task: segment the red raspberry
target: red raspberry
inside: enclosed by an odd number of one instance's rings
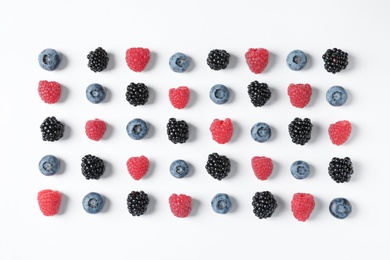
[[[169,198],[170,209],[174,216],[181,218],[185,218],[185,217],[189,216],[190,213],[192,208],[192,198],[189,196],[182,194],[178,195],[176,194],[172,194]]]
[[[288,88],[288,94],[290,98],[290,101],[293,106],[298,108],[302,108],[306,106],[309,103],[312,92],[312,90],[311,85],[307,84],[290,84]]]
[[[43,81],[39,81],[38,90],[39,95],[42,100],[46,103],[49,104],[53,104],[57,102],[60,98],[61,92],[61,85],[58,83],[54,81],[50,81],[42,80]]]
[[[61,202],[61,198],[62,196],[60,192],[54,190],[46,189],[38,192],[38,194],[37,198],[39,207],[44,216],[52,216],[57,214],[59,210]]]
[[[328,132],[331,140],[333,144],[337,145],[341,145],[347,141],[350,135],[352,130],[352,126],[350,122],[346,120],[342,120],[330,125],[328,129]]]
[[[169,89],[169,97],[170,101],[173,106],[174,107],[178,109],[183,109],[187,104],[189,100],[190,96],[190,91],[188,87],[184,86],[181,86],[175,89],[176,88],[173,88]]]
[[[230,141],[231,138],[233,134],[233,126],[232,122],[230,118],[226,118],[225,120],[214,119],[209,129],[211,132],[213,140],[220,144],[224,144]]]
[[[263,48],[250,48],[245,54],[246,63],[251,71],[256,74],[260,74],[266,67],[268,63],[268,59],[269,55],[268,50],[267,50]]]
[[[295,193],[291,202],[291,209],[295,218],[298,220],[303,222],[307,220],[312,212],[315,206],[315,201],[313,195],[306,193]]]
[[[269,158],[264,156],[254,156],[251,161],[252,168],[256,177],[261,180],[267,180],[268,178],[272,173],[273,169],[273,164],[272,159]]]
[[[140,72],[144,70],[148,63],[150,58],[150,50],[146,48],[137,47],[133,48],[129,48],[126,52],[126,62],[130,69],[136,72]]]
[[[149,162],[148,158],[144,156],[139,156],[141,157],[130,157],[127,162],[127,167],[128,171],[132,178],[136,180],[140,180],[143,176],[145,176],[148,171],[149,167]]]
[[[93,119],[95,120],[90,120],[86,122],[85,129],[86,135],[87,135],[89,139],[93,140],[98,141],[102,138],[106,130],[106,123],[103,121],[99,119]]]

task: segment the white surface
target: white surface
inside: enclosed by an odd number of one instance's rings
[[[78,1],[55,4],[51,1],[2,1],[0,5],[1,62],[0,129],[2,164],[0,187],[0,259],[131,259],[239,259],[284,259],[371,259],[373,255],[388,259],[389,168],[388,101],[390,91],[388,85],[389,66],[388,5],[387,1],[326,1],[322,3],[299,0],[295,1],[242,1],[238,4],[221,1]],[[271,219],[259,220],[252,213],[251,199],[255,191],[269,190],[276,196],[279,206]],[[36,200],[37,191],[45,188],[58,189],[64,194],[60,215],[45,218],[39,210]],[[316,207],[310,219],[304,223],[295,220],[290,210],[290,199],[295,192],[311,192],[316,198]],[[311,118],[314,125],[312,140],[303,147],[293,144],[288,136],[287,125],[295,116]],[[214,152],[226,155],[232,160],[233,170],[228,178],[220,182],[210,177],[204,169],[208,154]],[[351,156],[355,171],[349,183],[337,184],[328,176],[327,166],[333,156]],[[350,64],[346,70],[336,75],[325,72],[321,57],[325,50],[334,46],[349,52]],[[87,181],[80,173],[80,159],[87,153],[95,154],[107,162],[107,172],[100,181]],[[152,51],[152,59],[145,72],[135,73],[129,70],[124,59],[125,49],[136,46],[147,47]],[[269,64],[265,72],[259,75],[252,74],[246,66],[243,55],[249,47],[266,47],[271,53]],[[164,126],[171,116],[186,120],[191,126],[190,140],[184,145],[174,145],[168,141]],[[288,83],[310,83],[314,89],[312,100],[307,108],[299,109],[292,107],[286,94]],[[235,130],[233,141],[221,146],[212,140],[208,128],[213,118],[227,118],[233,119]],[[39,126],[44,118],[53,115],[66,124],[66,137],[58,142],[48,143],[41,140]],[[268,83],[274,93],[270,101],[264,108],[252,107],[245,88],[253,79]],[[194,198],[194,209],[189,218],[179,220],[171,214],[168,203],[170,193],[186,193]],[[126,198],[129,191],[142,189],[150,195],[151,203],[146,214],[138,219],[127,212]],[[43,79],[58,81],[64,86],[64,94],[58,104],[48,105],[42,102],[37,93],[37,83]],[[339,148],[331,144],[327,134],[328,124],[343,119],[350,120],[354,131],[348,142]],[[143,107],[131,107],[125,99],[125,88],[131,82],[143,82],[151,88],[151,100]],[[256,179],[251,171],[250,158],[256,155],[270,156],[275,162],[275,170],[269,180],[263,182]],[[96,75],[87,68],[87,53],[100,45],[110,53],[110,68]],[[151,160],[150,173],[138,182],[131,179],[126,169],[126,159],[143,154]],[[48,72],[38,67],[37,58],[40,51],[48,47],[58,49],[65,57],[59,70]],[[208,51],[215,48],[226,49],[233,57],[227,70],[218,72],[210,70],[205,63]],[[102,214],[90,215],[83,211],[80,200],[90,191],[99,192],[107,198],[107,205]],[[190,107],[178,111],[171,106],[167,96],[168,88],[186,85],[191,89]],[[151,124],[151,133],[145,140],[133,141],[127,135],[125,129],[127,121],[139,116]],[[91,142],[84,134],[85,121],[98,117],[108,122],[109,130],[103,141]],[[353,212],[347,220],[337,220],[328,213],[328,203],[337,196],[347,197],[353,205]],[[344,86],[351,97],[344,107],[333,108],[324,100],[326,89],[337,84]],[[55,154],[64,165],[59,175],[44,177],[36,166],[44,154]],[[169,56],[178,50],[191,56],[194,65],[188,73],[179,74],[171,71],[168,65]],[[285,57],[292,49],[301,49],[309,55],[308,69],[297,72],[289,70],[285,63]],[[95,106],[87,101],[84,92],[87,85],[94,82],[102,83],[109,91],[108,101]],[[224,215],[215,214],[210,207],[211,198],[218,192],[227,192],[233,199],[234,207],[231,213]],[[215,83],[222,83],[231,89],[233,95],[229,104],[218,106],[209,100],[208,91]],[[254,143],[249,134],[251,126],[258,121],[266,122],[272,127],[273,137],[268,143]],[[187,160],[194,169],[188,178],[177,180],[168,173],[169,164],[178,157]],[[307,160],[314,172],[307,180],[298,181],[289,174],[290,163],[298,159]]]

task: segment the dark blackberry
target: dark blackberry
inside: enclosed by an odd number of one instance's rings
[[[81,168],[82,172],[82,173],[85,177],[87,180],[92,179],[98,180],[103,174],[105,170],[105,168],[104,161],[98,157],[90,154],[86,155],[82,158]]]
[[[170,118],[168,123],[167,124],[167,133],[169,140],[175,144],[180,143],[184,143],[188,140],[189,136],[189,128],[187,124],[184,120],[177,120],[174,118]]]
[[[139,216],[143,215],[146,211],[149,203],[149,198],[147,194],[142,191],[132,191],[132,192],[128,194],[127,201],[127,206],[129,213],[133,216]]]
[[[271,217],[278,205],[276,200],[271,192],[267,191],[262,191],[264,192],[256,192],[252,199],[253,213],[260,219],[268,218]]]
[[[230,161],[226,156],[220,155],[217,153],[213,153],[208,155],[208,159],[205,167],[208,173],[214,178],[218,180],[221,180],[228,176],[228,172],[229,173],[231,169],[231,165]]]
[[[88,66],[92,71],[96,72],[100,72],[107,68],[107,65],[109,60],[107,52],[103,49],[104,48],[99,47],[94,51],[90,51],[88,55],[87,54],[88,62]]]
[[[126,95],[126,99],[130,104],[134,106],[143,105],[148,101],[149,96],[149,92],[148,88],[145,84],[141,83],[135,83],[131,82],[127,87]]]
[[[311,134],[312,126],[311,120],[307,118],[302,119],[300,118],[295,118],[288,126],[289,133],[293,143],[303,145],[307,143],[311,138]]]
[[[248,90],[248,94],[252,103],[255,107],[261,107],[266,104],[266,103],[271,97],[271,92],[267,84],[265,83],[260,83],[256,80],[249,84],[247,88]]]
[[[212,50],[211,50],[208,55],[207,62],[208,66],[213,70],[219,71],[218,70],[226,69],[226,68],[229,63],[230,54],[224,50],[216,49]]]
[[[347,67],[348,63],[348,53],[336,48],[332,48],[334,49],[329,49],[324,53],[322,57],[324,61],[325,62],[324,67],[327,71],[334,74],[343,70]]]
[[[48,117],[44,120],[40,126],[41,131],[43,140],[52,142],[57,141],[61,138],[63,137],[64,131],[64,125],[53,116],[52,117]]]
[[[342,158],[338,158],[334,157],[329,164],[328,171],[328,172],[332,179],[338,183],[340,183],[349,182],[350,178],[354,171],[353,172],[353,167],[352,162],[349,157]]]

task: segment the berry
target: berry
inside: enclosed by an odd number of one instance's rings
[[[227,87],[221,84],[216,84],[210,89],[209,96],[212,101],[216,104],[221,105],[219,104],[224,104],[229,100],[230,94],[230,93]]]
[[[311,138],[311,133],[312,127],[313,127],[310,119],[306,118],[303,119],[299,118],[295,118],[288,126],[289,134],[291,138],[293,143],[301,145],[305,145]]]
[[[255,175],[258,179],[263,180],[267,180],[270,175],[272,174],[273,168],[273,164],[272,159],[264,156],[254,156],[251,160],[251,165]]]
[[[143,105],[148,101],[149,96],[149,92],[148,88],[145,84],[141,83],[135,83],[131,82],[127,87],[126,95],[126,99],[130,104],[134,106]]]
[[[227,157],[223,155],[219,155],[218,153],[213,153],[208,155],[208,159],[205,167],[208,173],[209,174],[214,178],[218,180],[221,180],[228,176],[229,173],[231,169],[231,165],[230,161]]]
[[[103,208],[105,204],[105,201],[103,197],[98,193],[94,192],[90,192],[83,198],[82,203],[84,209],[87,213],[92,214],[96,214],[100,212]]]
[[[170,166],[170,174],[176,178],[182,178],[186,176],[188,174],[189,170],[189,166],[186,161],[182,160],[176,160],[172,162]]]
[[[184,143],[188,140],[189,136],[189,128],[187,124],[184,120],[177,120],[174,118],[170,118],[167,124],[167,132],[168,138],[171,142],[175,144],[180,143]]]
[[[88,154],[83,157],[81,161],[81,169],[82,173],[87,180],[91,179],[98,180],[104,173],[105,169],[105,165],[103,160],[96,156],[95,156]]]
[[[305,53],[303,51],[299,50],[292,50],[288,55],[286,59],[286,62],[288,66],[291,70],[297,71],[303,69],[306,65],[307,61],[307,57]]]
[[[267,84],[265,83],[260,83],[256,80],[248,84],[247,91],[252,104],[256,107],[260,107],[264,106],[271,97],[271,92]]]
[[[43,140],[46,141],[52,142],[57,141],[63,137],[64,131],[64,125],[53,116],[52,117],[48,117],[44,120],[40,126],[41,131]]]
[[[301,179],[307,178],[310,174],[310,166],[304,161],[298,160],[294,162],[293,162],[291,166],[290,167],[290,171],[293,177],[300,180]]]
[[[291,209],[294,217],[299,221],[305,222],[310,216],[315,206],[315,201],[313,195],[306,193],[295,193],[293,196],[291,203]]]
[[[215,50],[211,50],[208,55],[207,62],[208,66],[213,70],[220,71],[218,70],[226,69],[227,65],[228,67],[230,56],[230,54],[224,50],[218,49],[213,49]]]
[[[107,53],[103,48],[99,47],[94,51],[90,51],[88,55],[87,54],[88,63],[88,67],[94,72],[100,72],[106,69],[108,64],[109,58]]]
[[[39,169],[42,174],[46,176],[51,176],[55,174],[59,171],[60,167],[60,160],[58,160],[55,156],[51,155],[46,155],[40,160],[39,165]]]
[[[252,199],[253,212],[259,219],[263,219],[271,217],[278,205],[276,200],[271,192],[267,191],[262,191],[264,192],[256,192]]]
[[[56,50],[49,48],[44,50],[39,54],[38,59],[39,64],[44,70],[51,71],[55,70],[58,66],[61,60],[61,56]]]
[[[209,129],[212,135],[212,139],[218,143],[220,144],[224,144],[230,141],[231,138],[233,134],[233,126],[232,122],[230,118],[226,118],[225,120],[214,119]]]
[[[148,48],[136,47],[134,48],[129,48],[126,52],[126,62],[129,68],[135,72],[139,72],[143,71],[146,67],[150,59],[150,51]]]
[[[177,52],[170,57],[169,61],[169,65],[172,70],[172,71],[180,73],[184,72],[189,68],[190,64],[190,60],[185,54],[178,52]]]
[[[347,141],[350,135],[352,130],[352,126],[350,122],[346,120],[342,120],[330,125],[328,129],[328,132],[331,140],[333,144],[337,145],[341,145]]]
[[[310,99],[312,92],[312,87],[308,84],[290,84],[288,88],[288,94],[290,98],[290,101],[293,106],[298,108],[302,108],[306,106],[310,101]]]
[[[348,53],[336,48],[332,48],[334,49],[329,49],[323,54],[322,58],[324,62],[324,68],[329,72],[334,74],[339,72],[347,67],[348,63]]]
[[[251,131],[251,137],[257,142],[263,143],[269,140],[272,134],[271,129],[268,124],[261,122],[259,122],[252,126]]]
[[[183,109],[187,104],[190,98],[190,91],[188,87],[184,86],[181,86],[175,89],[176,88],[173,88],[169,89],[169,99],[173,107],[177,108],[178,109]]]
[[[129,213],[133,216],[140,216],[144,214],[147,210],[147,207],[149,203],[149,199],[148,194],[143,191],[132,191],[128,194],[127,201],[127,206]]]
[[[192,199],[191,197],[184,194],[176,195],[178,194],[172,194],[169,198],[169,203],[171,211],[175,217],[183,218],[188,217],[191,211],[192,207]]]
[[[340,86],[331,86],[326,93],[326,99],[330,105],[335,106],[341,106],[347,101],[348,97],[348,95],[344,88]]]
[[[334,157],[329,164],[328,168],[328,172],[332,179],[338,183],[340,183],[349,182],[352,174],[353,174],[353,167],[352,162],[349,157],[341,158]]]
[[[102,139],[104,134],[106,130],[106,124],[103,120],[97,119],[93,119],[95,120],[89,120],[86,122],[85,129],[86,134],[89,139],[96,141],[98,141]]]
[[[56,215],[59,211],[62,196],[60,192],[55,190],[46,189],[38,192],[37,198],[39,207],[44,216],[52,216]]]
[[[130,157],[127,161],[127,168],[129,173],[134,180],[139,180],[143,177],[145,176],[148,171],[149,167],[149,160],[147,157],[143,156],[138,156],[140,157]]]
[[[338,219],[344,219],[348,217],[351,214],[352,210],[352,206],[349,201],[345,198],[336,198],[332,200],[329,205],[329,210],[332,216],[333,216]]]
[[[149,130],[149,127],[147,123],[141,119],[140,118],[136,118],[132,120],[127,124],[126,130],[129,137],[135,140],[139,140],[144,138],[147,134]]]
[[[249,48],[245,55],[246,62],[249,68],[253,73],[258,74],[259,74],[264,71],[268,63],[269,54],[267,49],[261,48]]]
[[[214,212],[220,214],[224,214],[228,213],[232,206],[231,200],[230,199],[228,195],[224,193],[217,193],[213,198],[211,202],[211,205]]]
[[[89,101],[94,104],[96,104],[100,103],[105,99],[106,95],[105,89],[99,84],[95,83],[91,84],[86,88],[86,96]]]
[[[53,104],[57,102],[60,98],[61,94],[61,86],[58,82],[42,80],[43,81],[39,81],[38,89],[38,93],[40,97],[45,103],[49,104]]]

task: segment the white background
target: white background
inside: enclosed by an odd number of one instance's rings
[[[304,1],[179,1],[0,1],[1,86],[0,105],[1,170],[0,191],[0,259],[236,259],[240,258],[251,259],[355,259],[388,258],[389,170],[388,100],[390,95],[388,84],[390,39],[388,35],[388,1]],[[260,220],[252,213],[251,199],[255,192],[269,190],[275,195],[279,205],[272,218]],[[309,220],[303,223],[296,220],[290,210],[290,201],[294,192],[307,192],[315,195],[316,207]],[[303,147],[292,144],[286,126],[297,116],[310,118],[314,125],[312,140]],[[47,188],[59,190],[63,195],[60,213],[53,217],[44,217],[38,207],[36,196],[38,191]],[[349,183],[337,184],[328,176],[327,169],[331,157],[346,157],[352,158],[355,172]],[[228,178],[218,181],[210,177],[203,167],[212,151],[228,156],[232,162],[232,171]],[[346,70],[334,75],[324,71],[321,55],[334,46],[349,53],[350,64]],[[80,159],[89,152],[105,160],[107,167],[105,175],[99,181],[85,180],[80,171]],[[244,54],[250,46],[269,49],[270,59],[267,69],[260,75],[251,74],[245,63]],[[217,144],[211,138],[208,128],[213,118],[232,118],[235,132],[232,140],[224,145]],[[125,63],[125,51],[131,47],[148,47],[153,55],[146,70],[141,73],[132,72]],[[190,127],[190,139],[186,144],[174,145],[167,139],[165,126],[170,116],[186,120]],[[313,88],[312,100],[306,108],[298,109],[291,106],[286,92],[289,83],[310,83]],[[39,126],[46,116],[55,116],[66,125],[65,137],[56,143],[42,142]],[[253,80],[269,83],[273,95],[267,106],[256,108],[250,103],[245,87]],[[131,217],[126,208],[126,195],[133,190],[143,190],[149,194],[151,201],[147,213],[141,217]],[[143,107],[131,107],[125,99],[126,86],[131,82],[143,82],[152,90],[149,102]],[[52,105],[42,103],[37,92],[38,80],[56,80],[63,85],[63,94],[59,103]],[[171,193],[184,193],[193,197],[193,211],[187,219],[178,219],[169,210],[168,198]],[[327,132],[328,125],[339,120],[349,120],[353,126],[352,134],[347,143],[339,147],[331,144]],[[152,163],[148,174],[141,181],[134,181],[127,172],[126,161],[130,156],[146,155]],[[267,181],[256,180],[249,161],[255,155],[272,157],[275,165],[274,172]],[[87,66],[87,53],[101,45],[110,55],[109,69],[101,73],[93,73]],[[63,60],[58,70],[50,72],[41,69],[37,61],[38,53],[46,48],[54,48],[63,54]],[[101,215],[86,214],[81,205],[82,196],[92,191],[100,192],[108,201]],[[225,71],[212,71],[205,63],[208,52],[215,48],[226,49],[233,58]],[[192,91],[189,106],[182,110],[173,109],[168,100],[168,89],[186,84]],[[98,142],[90,141],[84,133],[84,122],[95,117],[105,120],[109,127],[104,139]],[[127,122],[137,116],[151,124],[150,134],[144,140],[134,141],[128,137],[125,129]],[[351,216],[344,220],[333,219],[328,210],[329,201],[340,196],[349,199],[353,207]],[[325,100],[325,91],[332,85],[342,85],[349,92],[349,101],[342,107],[331,107]],[[61,159],[61,173],[47,178],[38,171],[38,162],[45,154],[52,154]],[[293,49],[305,50],[309,58],[307,68],[298,72],[289,70],[285,63],[285,56]],[[210,206],[211,198],[218,192],[228,193],[233,201],[233,208],[228,215],[215,215]],[[182,74],[172,72],[168,65],[169,56],[178,51],[186,53],[192,60],[191,70]],[[85,88],[94,81],[108,88],[108,98],[103,104],[90,104],[85,97]],[[210,102],[208,90],[216,83],[225,84],[232,92],[230,103],[220,106]],[[250,138],[250,127],[261,120],[272,126],[273,136],[269,142],[260,144]],[[289,172],[290,163],[299,159],[307,161],[312,166],[312,176],[299,182]],[[192,169],[187,178],[173,179],[168,170],[171,162],[179,158],[188,161]]]

